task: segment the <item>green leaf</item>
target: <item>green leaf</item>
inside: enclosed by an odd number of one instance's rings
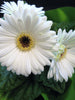
[[[51,79],[47,79],[47,75],[49,67],[50,66],[45,66],[45,71],[43,72],[42,73],[40,76],[36,76],[39,80],[37,81],[41,82],[42,82],[42,83],[46,88],[50,90],[50,89],[56,91],[60,93],[63,93],[65,89],[65,84],[64,80],[61,84],[61,82],[56,82],[53,78]],[[45,89],[45,91],[46,91],[46,90]]]
[[[35,78],[32,74],[30,77],[26,78],[23,76],[17,76],[17,75],[7,71],[5,67],[1,67],[0,65],[0,100],[2,99],[3,100],[33,100],[41,94],[41,89],[42,91],[41,86],[41,84],[36,81],[35,82]]]
[[[75,30],[75,21],[72,22],[67,22],[57,23],[53,23],[52,28],[52,30],[55,30],[57,32],[60,27],[62,30],[66,29],[67,33],[70,29]]]
[[[60,8],[52,10],[46,11],[46,15],[48,18],[49,19],[57,23],[66,22],[68,22],[75,21],[75,15],[74,11],[75,13],[75,8],[71,7],[64,7]]]
[[[73,79],[69,79],[69,80],[66,84],[66,86],[65,91],[61,94],[54,91],[48,91],[47,93],[47,91],[42,95],[44,98],[45,100],[47,98],[49,100],[75,100],[75,73],[72,78]]]
[[[41,94],[44,99],[45,100],[49,100],[48,96],[46,95],[48,94],[43,93]]]
[[[61,95],[58,96],[56,100],[61,100],[59,99],[64,100],[75,100],[75,74],[74,74],[71,80],[71,82],[70,86],[67,86],[65,92]]]
[[[33,100],[43,93],[50,93],[51,90],[58,91],[56,92],[62,93],[63,93],[63,92],[65,88],[65,82],[61,83],[58,82],[58,83],[53,80],[53,79],[49,80],[47,79],[47,75],[48,67],[50,66],[46,66],[45,69],[45,71],[40,75],[38,75],[34,76],[36,75],[31,75],[27,78],[24,78],[26,77],[19,75],[18,77],[17,75],[12,73],[13,72],[8,72],[6,69],[6,67],[1,67],[0,65],[0,100],[2,99],[3,100]]]

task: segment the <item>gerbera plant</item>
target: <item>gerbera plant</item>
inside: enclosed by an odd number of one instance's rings
[[[66,30],[62,31],[60,28],[58,31],[57,37],[58,36],[57,40],[57,44],[55,44],[60,46],[58,48],[60,49],[56,52],[54,52],[55,56],[55,57],[52,61],[52,63],[48,73],[48,78],[50,78],[54,76],[54,79],[57,81],[61,81],[62,83],[63,79],[66,81],[68,81],[68,77],[72,77],[72,73],[74,73],[75,61],[75,31],[70,30],[67,34]]]
[[[44,66],[46,65],[50,65],[49,57],[52,58],[53,56],[52,51],[54,46],[56,42],[56,38],[55,31],[51,31],[50,29],[52,25],[53,22],[51,21],[47,21],[47,17],[45,15],[41,16],[42,11],[38,10],[40,9],[35,7],[36,6],[31,6],[27,4],[24,4],[23,1],[18,1],[18,5],[17,5],[13,2],[9,3],[5,3],[4,6],[2,6],[4,10],[1,12],[5,12],[4,15],[4,19],[0,19],[0,42],[1,40],[0,49],[1,47],[0,54],[0,61],[2,66],[7,66],[7,70],[11,70],[17,74],[20,75],[20,74],[23,75],[27,76],[32,73],[36,74],[40,74],[42,70],[43,72],[44,70]],[[16,9],[15,9],[11,6],[16,6]],[[9,13],[9,14],[7,13],[8,11]],[[7,8],[9,9],[6,9]]]
[[[65,14],[63,8],[51,11],[45,13],[45,12],[42,7],[37,7],[34,5],[29,5],[29,4],[24,2],[24,1],[19,0],[16,4],[14,1],[8,2],[4,2],[4,4],[2,4],[0,13],[3,13],[3,17],[1,18],[0,19],[0,66],[0,100],[35,100],[40,94],[44,99],[45,100],[57,100],[55,96],[56,92],[58,92],[57,98],[61,94],[59,93],[64,93],[67,81],[68,81],[70,77],[71,79],[74,72],[75,62],[75,29],[75,23],[67,25],[67,22],[65,25],[60,21],[66,20],[67,16]],[[66,31],[66,27],[67,29],[69,32]],[[72,20],[74,17],[75,19],[74,14]],[[68,18],[68,20],[70,19],[72,18]],[[56,22],[52,22],[56,20]],[[54,14],[54,15],[51,14],[55,13]],[[64,29],[63,31],[61,30]]]

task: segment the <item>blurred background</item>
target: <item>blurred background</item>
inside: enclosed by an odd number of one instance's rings
[[[75,7],[75,0],[23,0],[29,3],[30,4],[36,4],[36,6],[39,6],[37,7],[42,6],[44,7],[44,10],[48,10],[57,8],[67,6],[71,6]],[[0,5],[5,1],[13,1],[17,2],[17,0],[0,0]]]
[[[43,6],[45,11],[58,8],[63,7],[75,7],[75,0],[23,0],[30,4],[34,4],[38,7]],[[4,1],[9,1],[7,2],[13,1],[17,2],[17,0],[0,0],[0,7],[2,3],[3,4]],[[2,14],[0,14],[0,17],[2,17]]]

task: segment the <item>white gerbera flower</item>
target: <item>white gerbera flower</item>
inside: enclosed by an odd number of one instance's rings
[[[46,77],[51,78],[54,76],[54,78],[57,82],[58,80],[62,82],[64,78],[65,81],[68,81],[68,77],[72,77],[72,73],[74,73],[75,61],[75,31],[70,30],[68,33],[64,30],[63,32],[60,28],[58,31],[58,36],[57,45],[59,45],[59,49],[58,52],[55,52],[55,56],[56,56],[54,60],[52,62],[51,66],[49,70],[48,75],[48,76]]]
[[[37,14],[42,16],[43,14],[44,16],[44,13],[46,12],[42,11],[43,7],[39,7],[39,8],[34,5],[29,5],[26,3],[23,2],[25,1],[19,1],[21,0],[17,1],[17,5],[15,2],[11,1],[10,3],[8,2],[3,2],[5,3],[1,6],[2,10],[1,8],[1,13],[11,14],[16,11],[19,10],[21,11],[19,12],[23,11],[23,9],[31,10],[31,14],[33,11],[33,9],[35,13],[39,13]]]
[[[23,75],[27,76],[32,73],[31,72],[35,74],[39,74],[44,70],[44,66],[46,65],[50,65],[50,61],[47,59],[53,56],[52,51],[52,49],[55,43],[56,43],[55,34],[57,34],[53,31],[50,31],[50,28],[52,24],[52,21],[47,21],[47,20],[46,16],[41,17],[40,18],[36,12],[35,14],[35,8],[32,13],[32,10],[28,8],[29,9],[23,9],[23,12],[20,12],[20,10],[16,11],[10,15],[8,14],[4,14],[4,20],[2,19],[0,19],[0,25],[1,23],[0,30],[0,61],[2,66],[7,66],[7,70],[11,71],[16,72],[17,75]],[[49,51],[50,49],[51,51],[51,52]],[[32,9],[32,6],[31,7]]]

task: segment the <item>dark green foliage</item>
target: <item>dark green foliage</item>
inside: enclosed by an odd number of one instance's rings
[[[49,80],[47,78],[48,65],[47,67],[46,65],[45,70],[41,75],[36,75],[38,76],[31,75],[27,78],[26,78],[23,76],[16,76],[18,75],[11,73],[13,72],[8,72],[6,69],[6,67],[0,67],[0,98],[2,98],[2,100],[33,100],[38,97],[41,93],[46,93],[46,92],[48,93],[52,90],[56,91],[60,93],[62,93],[64,91],[65,87],[65,82],[61,83],[57,82],[56,83],[53,79]]]
[[[52,10],[46,11],[46,16],[47,14],[48,19],[52,20],[54,22],[58,23],[67,22],[71,22],[75,21],[75,8],[71,7],[63,7],[61,8],[60,8]]]
[[[67,22],[57,23],[53,23],[52,28],[52,30],[56,30],[54,31],[58,32],[58,29],[61,28],[62,28],[62,30],[66,29],[67,33],[70,29],[75,30],[75,21],[72,22]]]

